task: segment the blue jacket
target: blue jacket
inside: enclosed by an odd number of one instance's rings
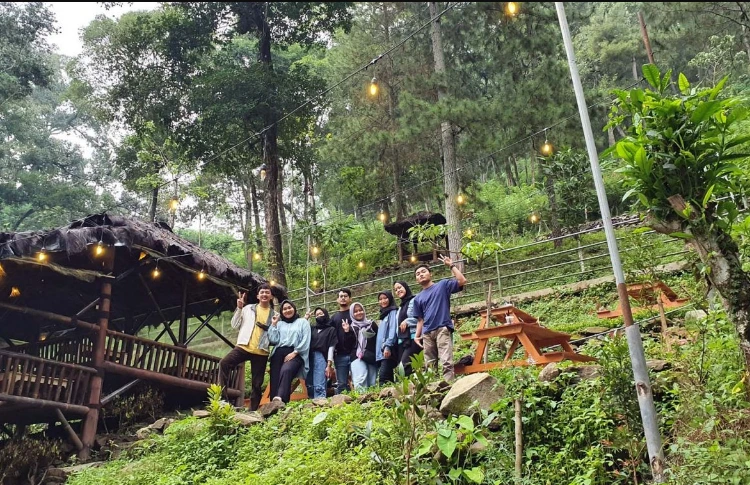
[[[376,361],[386,360],[386,357],[382,354],[387,347],[392,354],[391,358],[394,358],[396,341],[396,337],[398,325],[398,309],[393,309],[380,323],[376,338]]]

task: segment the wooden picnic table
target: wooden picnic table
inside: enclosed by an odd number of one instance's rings
[[[677,294],[667,285],[661,281],[650,283],[630,284],[626,285],[628,296],[643,306],[631,308],[632,313],[646,309],[657,311],[660,303],[664,309],[680,307],[689,301],[687,298],[679,298]],[[616,318],[622,316],[622,309],[619,300],[615,310],[597,309],[597,318],[607,319]]]
[[[537,319],[510,304],[491,310],[491,314],[496,322],[493,326],[488,326],[487,315],[486,311],[482,313],[482,319],[478,328],[471,332],[462,333],[461,338],[465,340],[472,340],[477,342],[477,346],[472,364],[464,366],[459,365],[455,366],[455,373],[460,374],[467,374],[486,371],[497,368],[515,366],[544,365],[548,363],[569,360],[581,362],[595,361],[595,358],[577,353],[570,344],[570,334],[556,331],[540,326]],[[490,338],[503,338],[512,341],[502,361],[482,363],[483,356]],[[512,359],[518,347],[524,348],[524,359]],[[546,348],[559,346],[563,349],[559,351],[545,351]]]

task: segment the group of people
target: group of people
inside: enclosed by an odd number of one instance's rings
[[[301,318],[295,305],[289,300],[282,301],[278,314],[274,310],[270,285],[264,284],[258,288],[257,304],[247,305],[247,294],[240,292],[231,326],[239,331],[236,346],[220,362],[220,382],[226,388],[226,380],[232,369],[249,360],[251,376],[250,411],[259,408],[267,363],[270,359],[270,397],[288,404],[292,391],[292,381],[296,378],[305,379],[309,398],[326,398],[327,383],[332,381],[336,394],[352,389],[349,382],[357,390],[393,381],[396,369],[401,365],[406,375],[413,373],[411,357],[423,351],[425,366],[439,364],[444,380],[453,380],[453,322],[450,316],[450,295],[462,290],[467,280],[450,257],[441,257],[441,261],[451,268],[452,277],[434,283],[429,266],[421,264],[415,268],[415,277],[422,290],[415,296],[405,281],[394,282],[393,289],[378,293],[379,315],[377,321],[367,318],[364,304],[352,301],[352,292],[347,287],[339,290],[337,300],[339,308],[331,317],[325,308],[318,308]]]

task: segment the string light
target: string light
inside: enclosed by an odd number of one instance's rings
[[[177,210],[179,206],[179,199],[177,196],[173,196],[170,201],[169,208],[170,212],[175,213]]]
[[[540,219],[537,213],[532,213],[529,219],[532,224],[534,224],[538,223]]]
[[[253,255],[253,260],[256,261],[260,261],[262,256],[261,255],[259,252],[255,252]]]
[[[473,237],[473,231],[469,228],[470,229],[466,229],[465,234],[466,237],[469,238]]]
[[[410,257],[410,262],[412,263],[416,263],[418,260],[417,256],[414,254],[413,253]]]
[[[364,260],[360,260],[358,264],[359,269],[363,269],[365,267],[365,263]]]
[[[1,264],[0,266],[0,277],[2,277],[6,275],[6,274],[3,267],[2,266]]]
[[[547,130],[546,127],[544,131],[545,137],[545,141],[541,148],[540,147],[540,151],[544,156],[548,156],[553,153],[554,149],[553,145],[548,141],[547,136]]]
[[[204,280],[206,276],[204,269],[201,269],[197,276],[198,280]]]
[[[317,288],[319,283],[318,282],[317,280],[313,280],[312,285],[313,288]]]
[[[457,204],[461,205],[465,204],[466,200],[465,196],[463,194],[459,194],[456,198],[456,200]]]
[[[265,163],[263,163],[259,168],[259,173],[261,181],[264,181],[267,175],[267,167]]]
[[[270,280],[270,283],[269,281],[270,286],[276,286],[277,282],[274,280]]]
[[[141,251],[139,255],[139,261],[142,260],[148,256],[148,255],[145,251]]]
[[[370,84],[369,91],[370,95],[374,97],[375,96],[377,96],[379,89],[376,77],[373,77]]]
[[[20,296],[21,294],[21,293],[18,287],[12,287],[11,291],[9,295],[9,298],[16,298]]]
[[[310,250],[311,250],[311,254],[314,256],[316,256],[318,255],[320,250],[319,247],[315,246],[312,246]]]
[[[40,262],[45,262],[48,258],[48,256],[44,248],[43,247],[37,255],[37,260]]]
[[[378,218],[382,223],[384,223],[388,220],[388,216],[386,212],[385,213],[384,211],[379,213]]]
[[[155,279],[160,278],[158,277],[162,274],[161,273],[158,267],[158,259],[156,265],[156,266],[152,272],[152,277]]]
[[[516,2],[507,2],[505,6],[505,11],[506,15],[511,16],[515,16],[518,12],[518,6]]]
[[[96,256],[100,256],[104,254],[105,250],[104,246],[102,241],[99,241],[96,246],[95,249],[95,254]]]

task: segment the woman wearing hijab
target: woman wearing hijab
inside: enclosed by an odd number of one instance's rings
[[[394,381],[394,369],[398,365],[396,344],[398,321],[398,308],[395,303],[393,295],[390,291],[383,291],[378,294],[378,301],[380,309],[380,323],[377,331],[376,344],[376,359],[379,370],[379,375],[378,380],[380,385],[385,383]]]
[[[355,334],[356,340],[356,344],[353,352],[351,356],[351,362],[350,366],[353,384],[356,390],[361,390],[375,385],[377,376],[376,353],[376,339],[378,327],[373,321],[366,318],[364,307],[361,303],[356,302],[351,305],[350,309],[351,327]]]
[[[334,350],[337,340],[337,333],[326,310],[322,308],[316,308],[314,312],[315,319],[311,321],[311,336],[309,358],[309,370],[306,381],[308,396],[312,399],[326,397],[326,382],[333,374]]]
[[[290,401],[292,380],[296,377],[304,379],[309,371],[309,365],[308,361],[311,333],[309,322],[300,317],[294,304],[288,300],[284,300],[280,306],[281,315],[274,315],[271,326],[267,332],[270,344],[274,346],[270,356],[270,391],[269,395],[286,403]]]
[[[419,353],[422,349],[415,341],[414,339],[418,322],[413,313],[413,301],[414,297],[407,283],[403,281],[398,281],[394,283],[394,293],[400,300],[400,305],[397,319],[399,323],[398,325],[397,336],[399,355],[398,359],[401,363],[403,367],[405,375],[409,375],[413,372],[411,362],[411,356]]]

